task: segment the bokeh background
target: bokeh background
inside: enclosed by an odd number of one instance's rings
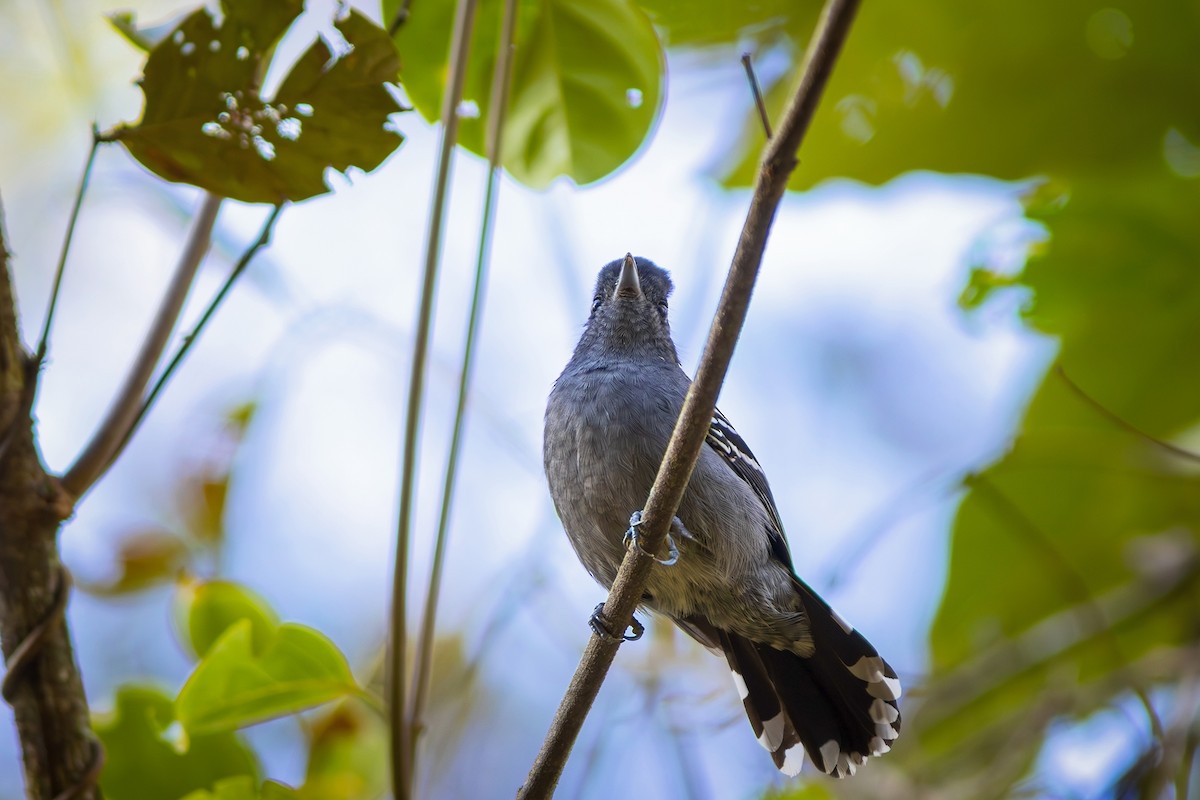
[[[1200,23],[1195,3],[930,3],[863,10],[775,225],[752,306],[720,403],[768,469],[800,573],[873,641],[911,688],[897,750],[846,784],[784,782],[752,737],[723,663],[657,620],[644,641],[623,647],[559,787],[561,798],[641,797],[866,796],[1193,796],[1200,668],[1195,560],[1200,470],[1121,424],[1188,448],[1200,446],[1200,215]],[[178,538],[192,574],[228,577],[256,590],[284,617],[327,632],[366,682],[377,673],[386,623],[404,396],[438,129],[414,112],[395,117],[406,143],[374,174],[331,175],[333,193],[286,209],[273,237],[122,458],[61,531],[62,555],[79,582],[68,616],[90,702],[104,714],[120,684],[144,680],[175,692],[191,668],[170,623],[175,583],[135,574],[140,545]],[[596,269],[630,250],[673,272],[672,322],[684,367],[694,369],[748,203],[751,156],[761,144],[738,54],[751,48],[773,103],[782,97],[817,7],[779,13],[748,6],[769,22],[740,28],[741,11],[647,2],[668,46],[663,113],[642,151],[614,177],[581,189],[564,179],[539,192],[504,179],[462,470],[452,522],[428,733],[419,759],[422,797],[508,797],[521,783],[587,637],[586,617],[603,595],[575,561],[549,503],[539,458],[544,400],[581,330]],[[103,128],[139,116],[141,55],[102,18],[125,4],[82,0],[4,0],[0,7],[0,187],[25,340],[35,342],[93,120]],[[50,469],[65,469],[96,426],[148,324],[201,194],[156,180],[115,145],[101,150],[77,234],[37,408],[40,446]],[[425,590],[487,170],[479,157],[461,152],[454,169],[418,484],[413,596]],[[266,776],[299,786],[323,711],[248,729]],[[183,325],[195,318],[265,217],[265,208],[227,203]],[[6,705],[0,712],[0,799],[22,796],[15,731]],[[333,7],[310,2],[310,16],[283,43],[298,53]],[[136,11],[150,21],[180,12],[178,3],[143,0]],[[1120,419],[1107,419],[1054,370],[1054,364]],[[383,753],[359,748],[377,770]]]

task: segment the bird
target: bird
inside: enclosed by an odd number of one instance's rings
[[[776,504],[761,464],[727,418],[717,410],[669,533],[670,555],[653,566],[639,606],[666,617],[710,651],[725,657],[755,737],[786,776],[798,775],[805,752],[818,770],[839,778],[852,775],[871,757],[887,753],[901,730],[898,675],[869,642],[797,575]],[[669,274],[650,260],[628,254],[601,268],[582,335],[549,394],[544,421],[543,459],[551,497],[566,534],[583,567],[603,586],[610,589],[628,546],[636,543],[636,527],[691,382],[680,363],[668,321],[668,300],[673,287]],[[592,618],[593,629],[605,636],[600,605]]]

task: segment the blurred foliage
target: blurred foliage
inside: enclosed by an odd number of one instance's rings
[[[383,796],[389,785],[389,739],[386,724],[379,716],[365,712],[361,704],[345,703],[335,706],[329,713],[316,719],[311,726],[311,743],[305,781],[299,790],[300,800],[372,800]]]
[[[265,781],[261,787],[257,787],[252,779],[244,777],[237,777],[218,781],[212,791],[198,790],[187,795],[180,800],[296,800],[297,796],[296,792],[283,784],[272,781]]]
[[[384,84],[396,80],[400,64],[394,46],[384,32],[356,10],[334,23],[350,48],[336,57],[323,40],[317,39],[291,68],[273,99],[262,98],[260,88],[276,44],[302,10],[301,0],[224,0],[220,19],[205,7],[194,11],[169,33],[157,28],[139,32],[128,14],[113,18],[114,26],[139,46],[152,45],[140,84],[146,100],[142,118],[136,126],[121,126],[112,133],[143,165],[167,180],[191,183],[219,195],[248,202],[298,201],[328,191],[323,174],[328,167],[343,171],[353,166],[369,171],[377,167],[401,142],[401,137],[387,126],[389,114],[402,110]]]
[[[220,780],[234,776],[244,776],[253,782],[257,780],[258,770],[256,758],[236,734],[227,732],[208,735],[183,736],[176,723],[172,698],[157,688],[127,684],[117,691],[114,712],[96,717],[95,729],[106,750],[106,763],[102,776],[101,786],[108,800],[175,800],[196,789],[210,787]]]

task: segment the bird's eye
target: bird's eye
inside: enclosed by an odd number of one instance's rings
[[[593,300],[591,310],[593,313],[599,309],[602,304],[603,300],[603,295],[596,295]]]
[[[668,304],[665,300],[658,303],[658,309],[661,315],[665,318],[668,313]]]

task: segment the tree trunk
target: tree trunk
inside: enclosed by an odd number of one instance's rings
[[[94,800],[100,793],[89,786],[98,771],[100,750],[90,729],[88,709],[62,609],[68,587],[66,574],[57,556],[56,535],[61,522],[71,513],[72,501],[42,465],[37,448],[30,409],[38,367],[21,346],[3,226],[0,219],[0,642],[8,669],[4,681],[4,698],[13,708],[22,750],[27,796],[31,800],[54,800],[67,797]]]

